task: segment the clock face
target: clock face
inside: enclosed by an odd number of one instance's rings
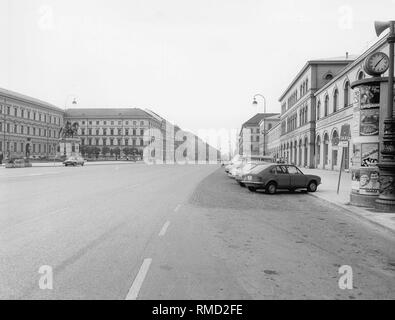
[[[377,52],[372,54],[366,59],[365,64],[365,70],[368,74],[373,75],[379,75],[384,73],[388,70],[389,66],[389,59],[387,55],[381,52]]]

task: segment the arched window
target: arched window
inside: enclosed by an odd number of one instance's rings
[[[324,115],[325,117],[328,116],[329,106],[329,96],[327,95],[325,99],[324,108]]]
[[[316,111],[316,119],[319,120],[320,118],[320,113],[321,105],[320,101],[318,101]]]
[[[361,80],[365,78],[365,75],[363,71],[360,71],[358,74],[358,80]]]
[[[348,106],[350,103],[350,85],[349,81],[346,81],[345,85],[344,86],[344,107],[348,107]]]
[[[333,97],[333,112],[336,112],[338,109],[338,91],[339,90],[335,89]]]
[[[326,74],[324,79],[327,81],[329,81],[333,79],[333,75],[331,73],[327,73],[329,74]]]

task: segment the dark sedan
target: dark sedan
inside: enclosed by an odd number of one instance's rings
[[[264,189],[269,194],[275,194],[278,189],[286,189],[294,192],[297,189],[307,189],[308,192],[316,192],[318,187],[321,183],[321,177],[314,175],[305,175],[300,169],[293,165],[270,164],[268,165],[258,165],[247,174],[243,176],[243,180],[242,182],[250,191],[254,192],[260,189]]]
[[[81,157],[71,157],[62,163],[67,167],[68,166],[77,166],[79,165],[84,166],[85,162],[85,160]]]

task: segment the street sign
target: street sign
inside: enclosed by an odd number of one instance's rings
[[[340,141],[344,141],[348,142],[351,138],[351,131],[350,124],[344,124],[341,128]]]
[[[340,141],[338,146],[340,147],[347,148],[349,144],[349,142],[347,141]]]

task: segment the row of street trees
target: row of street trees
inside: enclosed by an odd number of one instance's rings
[[[111,148],[107,146],[100,147],[96,146],[81,146],[80,149],[81,154],[85,157],[98,159],[100,156],[106,157],[110,156],[112,157],[116,156],[116,161],[120,157],[121,153],[126,156],[134,156],[141,155],[141,153],[138,149],[129,147],[126,147],[122,149],[118,147]]]

